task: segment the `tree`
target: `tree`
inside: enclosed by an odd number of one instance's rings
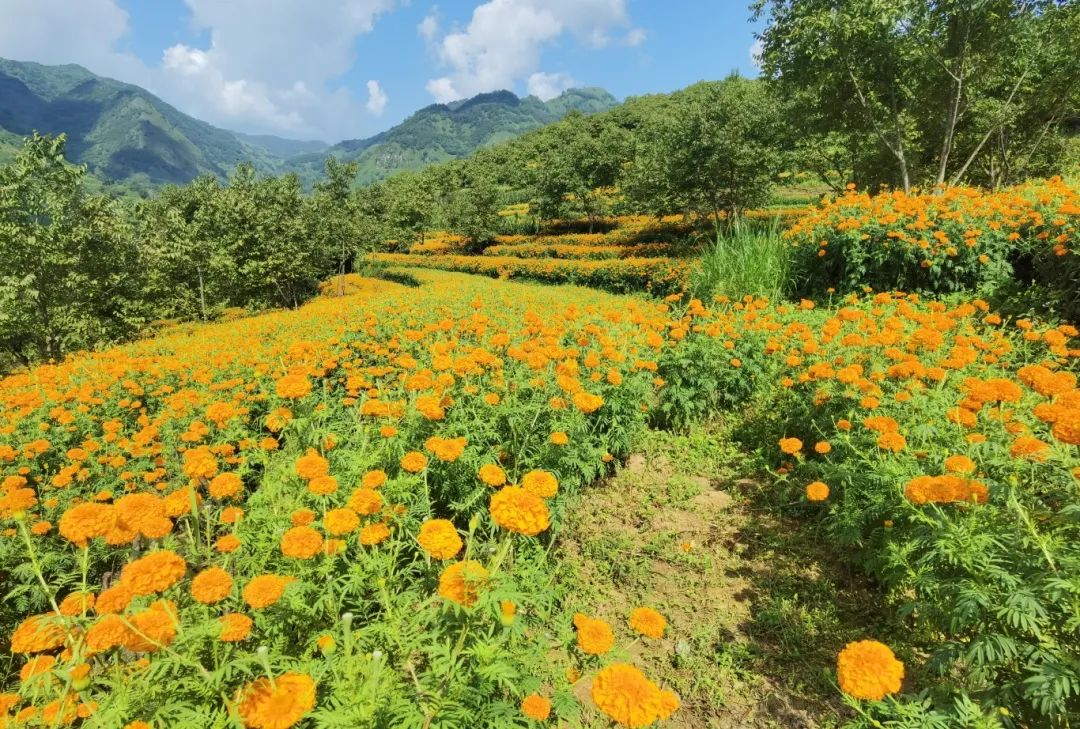
[[[823,133],[841,133],[854,141],[870,135],[891,161],[892,174],[868,179],[864,183],[893,182],[907,190],[918,181],[953,185],[971,172],[973,163],[992,152],[991,139],[1013,146],[1029,135],[1015,131],[1046,129],[1033,143],[1037,150],[1076,108],[1076,87],[1080,73],[1080,59],[1075,52],[1078,4],[1038,0],[756,0],[755,15],[768,17],[768,25],[761,35],[763,72],[791,97],[801,95],[806,103],[793,109],[800,115],[809,108],[824,121]]]
[[[764,83],[733,76],[721,82],[700,83],[674,95],[669,103],[648,119],[637,136],[635,159],[626,171],[622,183],[623,192],[640,208],[657,215],[678,211],[690,211],[711,217],[718,227],[726,216],[763,203],[767,200],[772,181],[780,169],[781,158],[777,143],[779,109]]]
[[[463,237],[469,247],[475,250],[481,248],[497,234],[499,221],[500,194],[494,180],[494,171],[487,166],[470,162],[450,164],[442,172],[439,188],[439,201],[448,230]]]
[[[110,199],[86,195],[82,187],[86,169],[70,165],[64,161],[65,136],[53,138],[33,134],[11,164],[0,169],[0,346],[15,360],[25,365],[37,360],[58,360],[68,352],[114,341],[132,333],[141,321],[141,262],[129,230]]]
[[[339,295],[344,294],[344,275],[356,253],[358,229],[354,200],[351,193],[359,168],[357,162],[342,162],[332,155],[328,155],[325,164],[326,176],[315,183],[313,193],[305,207],[308,217],[307,226],[311,234],[311,243],[325,257],[335,261],[335,269],[339,277]]]

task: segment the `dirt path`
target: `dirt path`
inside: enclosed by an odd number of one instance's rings
[[[808,523],[781,519],[768,504],[768,479],[747,477],[765,472],[744,455],[716,427],[681,436],[652,432],[616,476],[580,496],[566,508],[570,515],[559,544],[567,568],[560,579],[569,608],[606,618],[616,629],[624,656],[679,693],[683,704],[670,727],[830,727],[846,718],[832,675],[836,653],[847,642],[890,629],[879,594],[852,569],[836,561]],[[651,606],[667,617],[670,626],[663,640],[635,639],[625,622],[630,609]],[[574,685],[574,693],[586,707],[591,706],[587,678]]]

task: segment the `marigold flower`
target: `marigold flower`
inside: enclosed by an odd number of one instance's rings
[[[310,493],[323,496],[335,493],[338,488],[338,483],[335,477],[328,475],[324,475],[311,479],[308,484],[307,488]]]
[[[154,652],[171,644],[177,632],[178,620],[175,606],[171,601],[157,600],[146,609],[131,616],[129,621],[132,627],[124,644],[125,649],[134,652]]]
[[[358,514],[366,516],[376,514],[382,509],[384,502],[382,495],[379,492],[372,489],[362,487],[354,490],[348,501],[347,505]]]
[[[215,543],[215,549],[220,553],[230,553],[241,547],[241,540],[234,534],[227,534],[217,539]]]
[[[230,593],[233,587],[233,579],[227,571],[219,567],[211,567],[201,572],[192,579],[191,586],[191,594],[196,601],[205,604],[214,604],[226,598]]]
[[[679,706],[679,699],[673,692],[662,690],[634,666],[624,663],[613,663],[603,669],[594,677],[591,692],[592,698],[603,713],[617,723],[627,727],[643,727],[668,718]]]
[[[572,399],[575,406],[582,412],[588,414],[595,412],[602,407],[604,403],[604,399],[600,396],[589,393],[585,391],[579,391],[574,394]]]
[[[105,504],[91,503],[84,503],[72,507],[65,512],[59,521],[59,533],[65,538],[79,546],[83,546],[89,541],[95,538],[104,536],[112,526],[114,520],[111,506]]]
[[[568,444],[569,438],[565,432],[559,431],[551,432],[550,439],[551,443],[558,446],[563,446]]]
[[[906,440],[904,436],[896,432],[887,432],[880,435],[877,441],[878,448],[894,452],[900,452],[906,447]]]
[[[131,633],[124,619],[113,613],[100,617],[87,631],[85,638],[85,644],[92,653],[100,653],[128,643],[131,638]]]
[[[39,653],[53,650],[63,645],[66,638],[66,633],[59,618],[52,614],[42,614],[26,618],[13,632],[10,639],[10,649],[12,653]]]
[[[303,479],[309,481],[329,474],[329,462],[314,449],[309,449],[304,455],[297,459],[295,466],[296,474]]]
[[[780,439],[779,444],[782,453],[789,455],[795,455],[801,452],[804,443],[798,438],[791,437]]]
[[[321,551],[323,544],[323,535],[310,526],[296,526],[286,531],[281,540],[280,547],[283,554],[288,557],[306,560],[312,558]]]
[[[807,500],[814,502],[823,501],[827,499],[830,493],[829,487],[824,482],[818,481],[814,481],[806,486],[805,493]]]
[[[24,683],[28,681],[34,677],[51,671],[56,663],[56,657],[49,655],[39,655],[29,658],[19,671],[20,680]]]
[[[507,486],[490,497],[489,507],[493,520],[501,527],[510,531],[528,536],[535,536],[549,527],[549,514],[547,506],[541,497],[521,487]]]
[[[822,455],[827,454],[831,452],[832,448],[831,444],[827,441],[820,441],[815,444],[814,449],[815,452]]]
[[[314,708],[316,699],[316,686],[314,681],[309,675],[294,673],[286,673],[274,679],[273,683],[267,678],[259,678],[238,690],[236,697],[236,711],[246,727],[253,729],[288,729],[299,723],[304,716]]]
[[[839,686],[846,693],[855,698],[877,701],[900,691],[904,675],[904,664],[897,659],[889,647],[877,641],[871,640],[863,640],[847,644],[839,654],[837,660],[837,670]]]
[[[301,399],[312,391],[312,384],[306,376],[297,374],[288,374],[275,382],[275,388],[276,394],[280,397],[288,399]]]
[[[450,559],[457,555],[463,547],[463,543],[453,523],[445,519],[432,519],[427,521],[422,525],[417,538],[418,542],[423,549],[435,559],[440,560]]]
[[[272,605],[279,601],[283,594],[286,587],[295,580],[291,577],[269,574],[258,576],[249,581],[243,590],[242,595],[245,602],[254,609],[263,609]]]
[[[667,626],[667,622],[663,615],[649,607],[634,608],[629,617],[628,622],[631,628],[649,638],[658,639],[662,638]]]
[[[120,581],[129,587],[136,596],[149,595],[163,591],[175,584],[184,576],[187,566],[183,558],[171,550],[158,550],[127,564],[121,572]]]
[[[323,522],[324,527],[329,534],[337,536],[349,533],[357,529],[361,523],[358,514],[350,508],[341,508],[328,511],[324,517]]]
[[[494,464],[485,464],[479,469],[478,474],[479,479],[488,486],[495,487],[501,486],[506,483],[506,474],[500,467]]]
[[[964,455],[953,455],[946,458],[944,464],[946,471],[953,473],[959,473],[964,474],[973,473],[976,468],[975,462],[970,458]]]
[[[360,530],[359,538],[360,543],[365,546],[373,546],[379,544],[390,537],[390,531],[388,526],[380,521],[366,526]]]
[[[126,609],[135,596],[130,586],[120,581],[106,589],[101,591],[94,602],[94,611],[100,615],[115,613],[119,613]]]
[[[361,479],[361,484],[364,488],[373,489],[377,489],[387,482],[388,476],[382,469],[377,469],[366,472]]]
[[[454,462],[463,455],[467,443],[466,439],[462,437],[454,438],[442,438],[434,435],[425,442],[425,448],[431,452],[442,462]]]
[[[254,623],[251,618],[245,615],[237,613],[227,613],[219,619],[221,630],[219,638],[222,642],[239,642],[244,640],[249,636]]]
[[[521,702],[521,711],[527,717],[536,721],[545,721],[550,717],[552,705],[550,700],[536,693],[532,693]]]
[[[237,473],[227,472],[216,475],[210,482],[208,488],[210,495],[216,499],[221,500],[237,496],[243,488],[243,482]]]
[[[585,653],[593,655],[600,655],[609,651],[614,643],[614,634],[609,624],[604,620],[593,618],[582,613],[576,613],[572,619],[577,631],[577,646]]]
[[[402,469],[410,473],[418,473],[426,468],[427,464],[427,459],[423,454],[418,451],[410,451],[403,456],[400,460],[400,465]]]
[[[96,601],[95,595],[90,592],[74,592],[69,594],[60,602],[59,606],[60,614],[67,616],[79,616],[93,609]]]
[[[445,568],[440,576],[439,582],[438,593],[442,597],[465,607],[472,607],[478,598],[479,591],[485,587],[488,576],[488,570],[479,562],[471,560],[454,563]]]
[[[539,470],[534,470],[525,474],[522,478],[521,486],[526,490],[544,499],[552,498],[558,493],[558,481],[554,474],[547,471]]]

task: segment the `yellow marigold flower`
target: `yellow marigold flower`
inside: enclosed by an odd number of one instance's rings
[[[503,624],[508,626],[512,624],[517,613],[518,608],[516,603],[505,600],[500,602],[500,613],[501,621]]]
[[[390,531],[387,525],[381,522],[378,522],[364,527],[359,534],[359,540],[362,545],[367,546],[373,546],[379,544],[387,539],[390,535]]]
[[[323,523],[326,530],[330,535],[338,536],[349,533],[355,530],[359,527],[360,522],[358,514],[350,508],[341,508],[328,511],[324,517]]]
[[[479,479],[488,486],[495,487],[501,486],[506,483],[506,474],[500,467],[494,464],[485,464],[479,469],[478,474]]]
[[[219,567],[211,567],[201,572],[192,579],[191,586],[191,594],[196,601],[205,604],[214,604],[226,598],[233,589],[233,579],[227,571]]]
[[[328,495],[336,492],[338,487],[337,479],[330,475],[323,475],[310,480],[307,487],[309,492],[316,495]]]
[[[568,444],[569,438],[565,432],[559,431],[551,432],[550,439],[551,443],[558,446],[563,446]]]
[[[550,700],[536,693],[532,693],[521,702],[521,711],[527,717],[536,721],[545,721],[550,717],[552,705]]]
[[[427,464],[427,459],[423,454],[418,451],[410,451],[403,456],[400,460],[400,465],[402,469],[410,473],[418,473],[426,468]]]
[[[183,558],[169,550],[159,550],[127,564],[121,572],[120,581],[129,587],[135,595],[144,596],[163,591],[175,584],[184,576],[187,567]]]
[[[493,520],[501,527],[510,531],[528,536],[535,536],[549,527],[549,514],[547,506],[539,496],[521,487],[508,486],[493,494],[490,499],[489,507]]]
[[[658,639],[662,638],[667,626],[667,621],[660,613],[649,607],[634,608],[629,617],[628,622],[631,628],[649,638]]]
[[[585,391],[579,391],[574,394],[572,399],[575,406],[582,412],[587,414],[592,413],[599,409],[603,406],[604,402],[603,397],[589,393]]]
[[[489,572],[477,561],[469,560],[454,563],[443,570],[439,580],[438,594],[442,597],[465,607],[470,607],[475,604],[480,590],[485,587]]]
[[[288,729],[294,726],[314,708],[316,699],[316,686],[314,681],[309,675],[294,673],[286,673],[274,679],[273,683],[267,678],[259,678],[238,690],[236,697],[236,711],[246,727],[253,729]]]
[[[579,649],[588,654],[595,655],[600,655],[609,651],[614,643],[614,634],[609,624],[604,620],[593,618],[582,613],[576,613],[573,618],[577,633],[577,642]]]
[[[354,490],[348,501],[347,505],[358,514],[366,516],[376,514],[383,506],[384,501],[382,496],[379,492],[369,488],[362,488]]]
[[[451,559],[459,553],[463,545],[462,541],[453,523],[445,519],[433,519],[427,521],[422,525],[417,539],[421,547],[435,559],[441,560]]]
[[[554,497],[558,491],[558,481],[554,474],[547,471],[539,470],[534,470],[525,474],[522,478],[521,486],[526,490],[542,498],[546,499]]]
[[[361,485],[365,488],[372,489],[376,489],[386,483],[387,479],[387,474],[382,470],[377,469],[366,472],[361,479]]]
[[[296,526],[286,531],[281,540],[280,547],[282,552],[285,556],[305,560],[313,557],[320,552],[323,546],[323,536],[316,530],[309,526]]]
[[[598,672],[593,681],[591,692],[593,700],[604,714],[617,723],[627,727],[644,727],[666,719],[679,707],[679,699],[673,692],[662,690],[634,666],[624,663],[613,663]]]
[[[806,486],[805,493],[807,500],[814,502],[818,502],[826,500],[831,492],[828,485],[820,481],[814,481]]]
[[[837,660],[837,670],[839,686],[846,693],[855,698],[877,701],[900,691],[904,675],[904,664],[897,659],[889,647],[873,639],[849,643],[839,654]]]
[[[255,609],[263,609],[276,603],[282,596],[287,585],[293,582],[295,578],[271,574],[257,576],[249,581],[242,593],[243,598],[248,605]]]
[[[239,642],[244,640],[249,636],[254,623],[251,618],[245,615],[237,613],[227,613],[219,619],[221,631],[219,637],[222,642]]]
[[[321,476],[325,476],[329,474],[329,462],[313,449],[310,449],[296,461],[295,468],[296,474],[305,480],[310,481]]]
[[[276,394],[280,397],[288,399],[301,399],[312,391],[312,384],[306,376],[297,374],[289,374],[276,381],[275,388]]]
[[[791,437],[793,438],[783,438],[779,441],[779,445],[782,452],[789,455],[794,455],[800,453],[803,447],[803,443],[800,439]]]
[[[431,452],[442,462],[454,462],[463,455],[467,443],[466,439],[462,437],[454,438],[442,438],[437,436],[433,436],[425,442],[425,448]]]

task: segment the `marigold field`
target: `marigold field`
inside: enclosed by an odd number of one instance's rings
[[[695,625],[644,603],[616,614],[560,587],[576,556],[559,548],[569,503],[623,463],[646,428],[686,429],[722,414],[745,457],[763,465],[764,488],[878,589],[906,629],[903,639],[870,634],[839,648],[827,671],[852,726],[1072,726],[1080,712],[1080,334],[1071,323],[1000,314],[982,292],[979,266],[1009,267],[1016,239],[1058,247],[1071,262],[1077,240],[1075,191],[1055,179],[1040,192],[1006,192],[1015,209],[956,191],[934,200],[845,196],[802,217],[787,235],[823,251],[815,292],[802,300],[695,298],[680,292],[686,259],[620,257],[610,246],[672,243],[640,240],[506,241],[522,256],[449,254],[435,245],[386,262],[496,274],[509,266],[543,279],[664,293],[662,299],[410,268],[415,287],[354,276],[302,308],[215,324],[177,325],[135,344],[35,368],[0,382],[1,641],[8,655],[0,700],[2,726],[173,727],[361,727],[694,726],[690,706],[655,666],[676,663]],[[939,239],[931,266],[872,262],[892,240],[921,251],[917,235]],[[839,246],[867,252],[873,281],[829,266]],[[957,232],[987,222],[970,247],[924,211],[944,205]],[[1038,220],[1015,212],[1025,201],[1054,211]],[[1002,216],[1017,223],[1018,238],[989,224]],[[591,282],[594,269],[620,281]]]

